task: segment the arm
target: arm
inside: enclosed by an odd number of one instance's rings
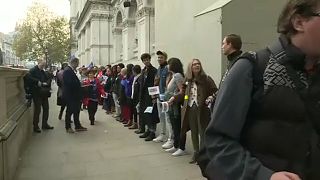
[[[98,91],[99,91],[100,96],[103,95],[101,96],[105,96],[106,92],[104,90],[104,86],[102,86],[102,85],[99,80],[100,79],[96,79]]]
[[[269,180],[273,172],[261,164],[259,160],[251,156],[249,152],[239,143],[242,129],[245,123],[247,114],[251,100],[251,93],[253,85],[252,74],[253,65],[249,61],[245,60],[239,60],[234,66],[226,78],[219,91],[218,95],[212,115],[211,120],[205,132],[205,144],[207,151],[207,155],[210,161],[206,169],[207,176],[211,179],[224,177],[224,179],[241,180],[251,179],[254,180]]]
[[[159,86],[160,80],[160,70],[158,69],[154,78],[154,86]]]
[[[34,86],[38,84],[39,81],[40,83],[40,80],[36,77],[35,72],[36,74],[35,69],[36,68],[31,68],[33,69],[30,69],[28,77],[30,84],[32,84]]]

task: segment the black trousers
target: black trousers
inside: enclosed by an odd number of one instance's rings
[[[174,146],[175,148],[179,148],[180,147],[183,151],[185,148],[186,147],[181,147],[180,143],[181,125],[181,107],[177,104],[173,104],[170,108],[169,112],[170,122],[171,122],[174,135]]]
[[[34,105],[34,109],[33,124],[34,128],[39,128],[39,118],[41,111],[41,106],[43,110],[42,119],[42,127],[43,127],[49,124],[46,122],[48,121],[49,113],[49,108],[48,97],[38,96],[34,95],[33,98]]]
[[[131,119],[133,119],[133,122],[136,123],[138,122],[138,114],[136,108],[137,107],[132,107],[132,115]]]
[[[76,128],[82,127],[81,126],[79,119],[80,109],[82,102],[81,104],[80,100],[76,100],[74,101],[70,101],[66,102],[67,104],[67,106],[65,118],[65,127],[66,129],[71,128],[71,116],[73,115],[75,127]]]
[[[64,104],[62,105],[61,105],[60,109],[59,116],[62,116],[64,109],[65,111],[66,105]]]
[[[88,107],[89,120],[93,122],[94,120],[95,122],[95,115],[97,111],[98,106],[98,102],[94,101],[92,101],[90,100]]]

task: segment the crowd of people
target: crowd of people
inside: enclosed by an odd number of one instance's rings
[[[69,65],[65,63],[57,74],[58,94],[58,104],[61,108],[58,118],[62,120],[63,112],[66,106],[65,124],[67,133],[75,133],[71,126],[71,114],[75,127],[75,131],[86,131],[79,121],[80,109],[88,109],[90,125],[94,125],[97,108],[100,103],[105,111],[129,129],[135,129],[135,133],[145,140],[163,144],[161,148],[175,156],[185,155],[186,134],[190,129],[193,148],[193,156],[189,163],[198,163],[204,176],[211,180],[313,180],[320,179],[320,174],[317,170],[320,160],[319,140],[320,122],[320,73],[319,69],[320,49],[320,2],[316,0],[290,0],[286,4],[278,20],[278,31],[280,35],[274,44],[256,52],[242,53],[241,49],[242,43],[240,36],[233,34],[227,35],[222,41],[222,49],[228,60],[227,70],[219,83],[219,90],[212,78],[205,72],[199,59],[192,59],[187,67],[183,67],[181,60],[175,57],[169,58],[165,51],[156,51],[159,67],[155,68],[151,63],[151,54],[143,53],[140,58],[145,67],[129,64],[125,65],[121,63],[98,68],[92,65],[78,69],[79,62],[78,58],[71,58]],[[34,132],[40,133],[39,122],[39,114],[42,106],[44,110],[41,129],[54,129],[48,123],[48,98],[50,94],[50,79],[43,70],[45,64],[41,60],[36,67],[30,70],[27,80],[33,93],[33,99],[35,107],[34,124]],[[156,88],[158,93],[150,92]]]

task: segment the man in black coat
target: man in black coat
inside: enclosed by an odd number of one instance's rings
[[[31,69],[30,70],[28,76],[28,80],[31,91],[34,104],[33,128],[34,132],[39,133],[41,132],[41,131],[38,124],[39,124],[39,118],[41,110],[41,105],[43,109],[42,125],[42,130],[49,129],[53,129],[53,127],[49,125],[48,124],[49,110],[49,106],[48,99],[51,95],[51,80],[48,75],[44,70],[46,63],[44,60],[39,60],[37,65]]]
[[[145,66],[145,67],[142,72],[140,86],[140,110],[139,108],[140,116],[140,122],[139,120],[140,127],[140,131],[137,133],[144,133],[138,137],[143,138],[147,138],[144,140],[148,141],[152,141],[155,137],[156,125],[157,122],[153,119],[152,113],[144,113],[147,107],[153,106],[152,98],[151,97],[148,92],[148,87],[153,87],[154,85],[154,81],[157,70],[156,68],[152,66],[151,62],[151,58],[150,54],[146,53],[145,53],[141,55],[141,59]],[[149,130],[145,131],[145,125],[147,125],[148,129]]]
[[[76,132],[77,131],[85,131],[88,129],[81,126],[79,118],[81,104],[82,96],[82,90],[80,81],[76,75],[76,68],[77,68],[79,64],[79,60],[78,58],[74,58],[70,60],[70,65],[64,69],[63,76],[64,89],[63,90],[63,97],[66,103],[67,107],[65,119],[65,127],[67,132],[70,133],[74,133],[74,131],[71,127],[71,115],[73,115],[75,127]]]

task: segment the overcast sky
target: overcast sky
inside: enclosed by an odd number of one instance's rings
[[[31,5],[33,1],[37,1],[45,4],[48,5],[49,9],[59,15],[67,16],[65,17],[69,18],[70,14],[70,7],[69,0],[0,0],[0,32],[6,33],[14,31],[15,26],[16,22],[20,19],[23,19],[26,15],[27,8]]]

